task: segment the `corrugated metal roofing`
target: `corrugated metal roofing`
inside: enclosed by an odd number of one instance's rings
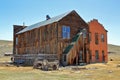
[[[71,11],[70,11],[55,17],[51,18],[51,19],[40,22],[37,23],[29,26],[24,29],[21,31],[16,34],[19,34],[33,29],[38,28],[42,26],[50,24],[56,22],[60,21],[60,20],[69,14],[75,10]]]

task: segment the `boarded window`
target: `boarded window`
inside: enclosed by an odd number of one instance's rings
[[[99,54],[98,50],[95,50],[96,58],[97,61],[99,58]]]
[[[101,42],[104,42],[104,34],[101,34]]]
[[[98,33],[95,33],[95,44],[99,44],[98,37]]]
[[[68,26],[63,26],[62,29],[62,38],[65,39],[70,39],[70,27]]]

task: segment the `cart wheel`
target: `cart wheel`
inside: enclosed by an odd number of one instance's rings
[[[57,66],[55,65],[53,65],[53,70],[57,70]]]

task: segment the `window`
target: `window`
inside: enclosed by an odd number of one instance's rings
[[[18,37],[16,37],[16,45],[18,45]]]
[[[99,44],[98,37],[98,33],[95,33],[95,44]]]
[[[88,42],[92,41],[91,40],[91,32],[89,33]]]
[[[86,38],[87,36],[87,32],[85,28],[84,27],[82,31],[83,34],[83,38]]]
[[[80,51],[79,58],[80,62],[82,62],[83,58],[83,53],[84,52]]]
[[[99,58],[99,53],[97,49],[95,52],[96,56],[96,60],[100,59]]]
[[[16,54],[18,54],[18,51],[16,47]]]
[[[65,39],[70,39],[70,27],[68,26],[63,26],[62,29],[62,38]]]
[[[101,42],[104,42],[104,34],[101,34]]]
[[[66,55],[64,55],[64,59],[62,60],[66,61]]]
[[[89,50],[89,58],[91,61],[92,57],[92,52],[93,51]]]
[[[104,50],[102,50],[102,55],[103,63],[105,61]]]

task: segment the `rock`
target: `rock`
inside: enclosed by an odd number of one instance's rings
[[[113,61],[112,57],[110,60],[111,61]]]
[[[85,76],[91,76],[91,74],[87,73],[86,72]]]
[[[120,64],[117,64],[117,67],[120,67]]]
[[[81,70],[87,70],[86,67],[73,67],[72,70],[76,71]]]
[[[80,73],[80,71],[75,71],[75,73]]]
[[[96,67],[90,67],[92,68],[88,68],[88,70],[95,70],[99,68]]]
[[[113,73],[113,71],[108,71],[108,73]]]

